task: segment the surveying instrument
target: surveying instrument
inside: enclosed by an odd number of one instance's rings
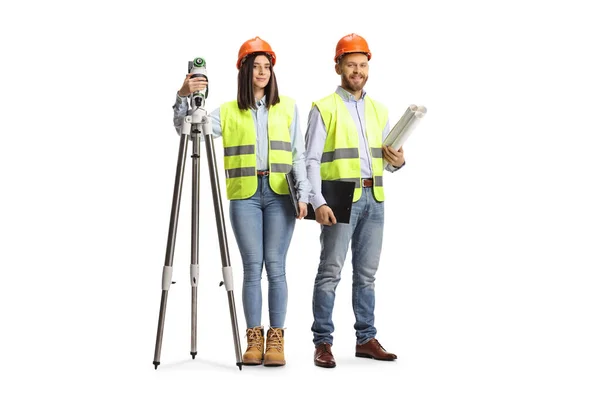
[[[223,280],[219,285],[224,285],[227,293],[236,355],[236,364],[241,371],[242,365],[242,359],[233,289],[233,276],[230,261],[219,184],[210,119],[204,107],[208,92],[208,85],[204,91],[191,93],[191,108],[184,120],[181,132],[172,205],[171,210],[165,261],[162,274],[162,292],[154,358],[154,365],[156,370],[160,362],[160,358],[168,294],[169,288],[172,283],[173,262],[178,220],[188,142],[191,136],[192,148],[192,230],[190,275],[191,283],[191,349],[190,353],[194,360],[197,353],[196,343],[197,331],[197,288],[199,273],[199,238],[200,152],[201,134],[205,142],[213,199],[221,255]],[[208,81],[206,73],[206,61],[199,57],[188,63],[188,73],[193,73],[192,78],[203,77]]]

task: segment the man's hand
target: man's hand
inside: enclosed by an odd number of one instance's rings
[[[205,89],[208,83],[205,77],[201,77],[191,78],[192,74],[187,74],[185,79],[180,90],[178,92],[179,97],[187,97],[192,93],[197,91],[201,91]]]
[[[337,223],[337,221],[331,208],[325,204],[315,210],[315,216],[318,223],[323,225],[330,226]]]
[[[303,219],[307,214],[307,204],[303,202],[298,202],[299,210],[299,214],[297,218],[298,219]]]
[[[397,168],[401,167],[405,163],[404,155],[402,147],[397,151],[390,146],[382,146],[383,156],[386,161],[393,166]]]

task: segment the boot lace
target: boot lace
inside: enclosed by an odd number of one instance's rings
[[[248,339],[248,347],[255,347],[260,349],[260,348],[262,344],[262,336],[260,328],[253,328],[247,330],[247,334],[246,335]]]
[[[271,329],[268,331],[267,344],[267,350],[271,349],[271,348],[275,349],[280,352],[284,351],[283,350],[283,330],[281,329]]]

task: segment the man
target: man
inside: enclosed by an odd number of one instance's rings
[[[307,146],[307,170],[309,180],[312,186],[311,199],[317,222],[321,224],[321,251],[320,262],[314,285],[313,302],[313,341],[315,345],[314,364],[320,367],[331,368],[337,366],[332,351],[334,325],[332,319],[336,288],[340,280],[342,268],[351,242],[353,275],[352,292],[352,301],[355,318],[354,328],[357,340],[355,356],[391,361],[397,359],[396,355],[386,351],[375,338],[377,332],[374,323],[374,282],[381,252],[384,220],[383,158],[389,163],[387,171],[394,172],[404,165],[404,155],[401,148],[397,151],[390,147],[383,147],[382,142],[389,132],[389,125],[387,109],[367,96],[363,88],[368,80],[369,62],[371,54],[365,39],[355,34],[350,34],[339,40],[334,58],[336,72],[341,78],[341,84],[333,94],[313,103],[309,116],[306,138]],[[350,224],[336,224],[335,216],[323,197],[320,189],[322,180],[341,180],[355,182],[355,186]]]

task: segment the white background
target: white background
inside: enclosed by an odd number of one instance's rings
[[[138,1],[69,2],[60,1],[5,3],[0,14],[2,44],[0,141],[2,284],[1,290],[0,397],[7,399],[54,397],[73,399],[138,398],[184,398],[309,395],[417,399],[600,399],[599,253],[599,101],[598,21],[589,1],[417,2],[288,2],[172,1],[168,6]],[[339,82],[332,59],[337,40],[351,31],[366,37],[373,53],[367,92],[388,106],[393,124],[410,103],[427,105],[428,114],[405,146],[407,165],[401,172],[386,177],[386,219],[384,248],[377,283],[376,323],[383,346],[399,355],[397,362],[386,363],[354,358],[353,318],[350,300],[351,268],[345,268],[334,312],[336,369],[324,370],[312,365],[311,291],[318,260],[318,228],[313,221],[298,222],[288,258],[289,309],[286,324],[286,367],[236,367],[226,291],[217,285],[222,277],[207,166],[203,158],[201,213],[202,246],[198,310],[198,357],[189,357],[190,294],[189,285],[191,162],[187,165],[174,268],[175,285],[170,289],[160,367],[155,371],[153,361],[169,215],[179,141],[172,126],[172,103],[187,71],[187,62],[197,56],[206,57],[210,82],[209,111],[236,96],[236,56],[242,42],[257,35],[268,41],[277,54],[276,72],[281,92],[297,99],[304,131],[311,102],[332,92]],[[239,326],[245,328],[241,300],[241,261],[226,217]]]

